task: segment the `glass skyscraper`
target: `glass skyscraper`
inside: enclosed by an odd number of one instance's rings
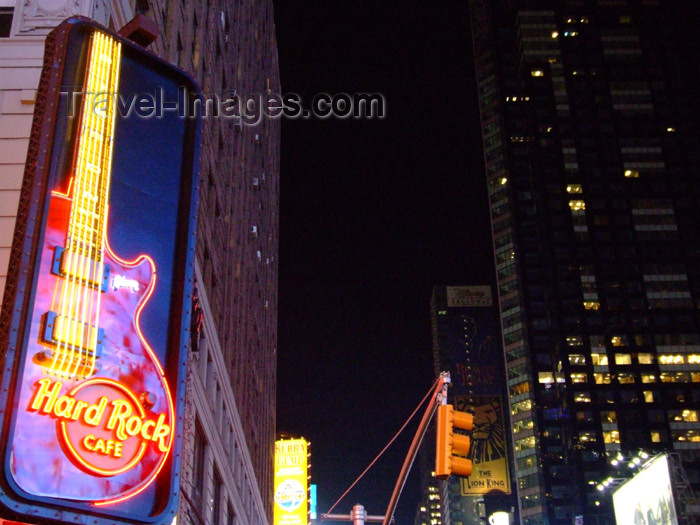
[[[700,316],[700,193],[697,94],[696,3],[653,0],[469,0],[503,342],[521,522],[528,525],[614,524],[609,493],[596,488],[603,478],[630,476],[610,464],[615,457],[666,451],[674,453],[692,486],[700,482]]]

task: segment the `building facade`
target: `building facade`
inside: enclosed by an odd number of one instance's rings
[[[503,338],[522,524],[614,523],[609,494],[596,486],[610,476],[630,476],[610,464],[614,458],[670,450],[681,460],[692,486],[700,481],[700,329],[699,216],[697,105],[694,82],[697,57],[693,48],[696,4],[647,0],[469,1]]]
[[[255,123],[208,115],[203,121],[196,269],[197,289],[188,376],[180,520],[195,524],[256,524],[272,522],[273,453],[275,434],[278,204],[279,149],[280,131],[279,121],[261,119]],[[280,91],[272,2],[247,2],[140,0],[51,0],[47,2],[2,0],[0,4],[0,290],[4,289],[9,255],[46,35],[65,18],[76,15],[87,16],[110,28],[120,29],[138,13],[157,22],[159,37],[148,49],[190,73],[199,82],[205,98],[242,100]]]

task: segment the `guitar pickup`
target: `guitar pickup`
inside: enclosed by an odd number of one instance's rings
[[[43,342],[53,346],[65,345],[73,351],[79,351],[82,357],[93,359],[101,357],[104,337],[104,330],[91,324],[85,323],[62,316],[50,310],[44,317],[44,328],[42,336]]]
[[[91,287],[104,292],[108,291],[108,284],[110,272],[109,266],[101,263],[96,263],[92,258],[70,251],[56,245],[51,272],[56,275],[75,278]],[[98,269],[103,266],[103,274],[100,279]]]

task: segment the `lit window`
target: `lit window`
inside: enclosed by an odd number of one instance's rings
[[[600,302],[594,301],[584,301],[583,306],[584,304],[584,309],[587,310],[596,311],[600,309]]]
[[[662,442],[661,441],[661,434],[659,431],[655,431],[653,430],[650,432],[651,442],[658,443]]]
[[[678,431],[672,432],[672,439],[675,441],[679,441],[700,442],[700,433],[695,430],[682,430]]]
[[[535,447],[535,440],[534,436],[523,438],[524,439],[515,440],[514,447],[516,452],[523,450],[529,449]]]
[[[669,133],[674,133],[676,131],[674,127],[667,127],[666,130]]]
[[[639,178],[639,172],[640,171],[636,170],[627,169],[626,171],[625,169],[624,176],[627,178]]]
[[[683,372],[673,372],[667,373],[665,372],[660,374],[660,378],[661,382],[672,383],[680,383],[689,382],[689,377],[687,373]]]
[[[597,440],[595,432],[589,431],[584,431],[579,433],[579,440],[583,443],[592,442],[596,442]]]
[[[586,359],[584,355],[580,354],[571,354],[573,355],[569,355],[569,363],[573,365],[585,365],[586,363]]]
[[[557,31],[552,31],[551,36],[553,39],[557,39],[559,35],[559,32]]]
[[[583,346],[583,341],[581,336],[577,335],[575,336],[567,336],[566,339],[567,345],[570,347],[574,347]]]
[[[700,354],[690,354],[687,356],[687,360],[688,364],[700,364]]]
[[[613,336],[611,337],[611,341],[612,345],[617,347],[620,346],[627,346],[628,344],[628,340],[627,336],[622,335],[624,336]]]
[[[643,391],[643,393],[644,401],[647,403],[653,403],[654,401],[654,393],[651,391]]]
[[[532,70],[531,72],[531,76],[534,77],[542,77],[544,76],[544,72],[541,70]]]
[[[591,398],[590,393],[586,392],[575,392],[574,395],[574,402],[579,403],[591,403]]]
[[[611,375],[608,373],[593,373],[596,385],[597,384],[610,384],[611,382]]]
[[[631,364],[631,355],[629,354],[616,354],[615,357],[615,364],[620,365],[624,365]]]
[[[525,401],[518,402],[513,404],[511,414],[515,415],[519,413],[531,410],[532,406],[531,400],[523,400]]]
[[[533,429],[534,427],[534,421],[531,419],[525,419],[523,420],[517,421],[513,423],[513,432],[514,434]]]
[[[554,381],[554,374],[551,372],[539,372],[538,377],[538,382],[541,383],[546,384],[553,383]]]
[[[677,410],[669,411],[669,421],[682,422],[698,422],[698,412],[695,410],[686,409],[682,410]]]
[[[515,385],[511,387],[510,392],[512,396],[516,396],[519,395],[524,394],[530,391],[530,383],[529,381],[525,381]]]
[[[690,372],[691,380],[691,382],[696,383],[700,382],[700,372]]]
[[[622,384],[633,384],[634,382],[634,376],[630,373],[618,373],[618,382]]]
[[[592,353],[591,356],[592,364],[596,366],[607,366],[608,364],[608,358],[606,354],[604,354]]]
[[[578,194],[582,193],[582,186],[579,184],[569,184],[566,189],[568,193],[573,193]]]
[[[573,211],[585,210],[585,201],[581,200],[572,200],[568,202],[571,209]]]
[[[604,443],[620,443],[620,440],[619,431],[604,431],[603,433],[603,437]]]
[[[665,365],[674,364],[683,364],[685,360],[683,354],[663,354],[658,356],[659,362],[661,364],[667,364]]]
[[[500,182],[501,185],[505,185],[507,183],[508,179],[506,177],[502,177],[499,182]]]
[[[584,373],[573,373],[569,376],[571,377],[571,382],[574,383],[583,383],[587,382],[587,375]]]
[[[654,374],[641,374],[641,379],[642,383],[652,383],[656,382],[656,378]]]
[[[639,364],[653,364],[653,355],[649,353],[638,353],[637,357]]]

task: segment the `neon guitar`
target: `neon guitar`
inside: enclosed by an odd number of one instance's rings
[[[121,43],[98,30],[91,36],[70,186],[66,188],[52,188],[41,252],[39,271],[31,312],[29,339],[22,370],[18,414],[13,428],[11,471],[15,483],[28,494],[110,504],[135,495],[152,483],[165,462],[172,441],[173,403],[161,364],[141,332],[139,319],[156,284],[156,264],[146,254],[127,262],[113,253],[106,237],[117,91],[119,84]]]

